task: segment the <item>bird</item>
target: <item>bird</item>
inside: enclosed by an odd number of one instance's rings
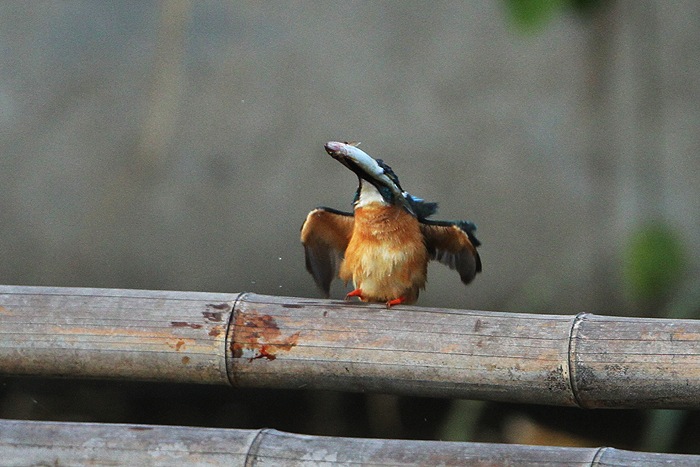
[[[402,189],[396,173],[381,159],[375,159],[357,147],[360,143],[330,141],[325,144],[325,150],[333,158],[355,173],[358,179],[358,187],[353,200],[353,212],[348,212],[326,207],[318,207],[309,212],[301,228],[301,242],[304,248],[306,268],[325,297],[329,297],[331,283],[336,276],[346,283],[352,280],[354,288],[345,298],[357,297],[364,302],[385,303],[387,308],[402,304],[412,304],[417,301],[420,290],[426,288],[428,261],[436,260],[457,271],[463,284],[469,284],[483,268],[477,248],[480,244],[475,235],[476,225],[470,221],[445,221],[428,219],[437,212],[438,205],[413,196]]]

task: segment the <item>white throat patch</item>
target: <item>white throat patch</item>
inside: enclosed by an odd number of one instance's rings
[[[375,186],[363,179],[361,179],[360,187],[361,185],[360,195],[359,199],[354,207],[360,207],[375,203],[378,203],[383,205],[387,205],[389,204],[382,196]]]

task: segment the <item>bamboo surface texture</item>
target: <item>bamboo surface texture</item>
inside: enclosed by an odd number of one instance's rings
[[[222,465],[268,466],[351,465],[383,466],[406,465],[444,466],[456,465],[503,465],[526,466],[556,465],[577,466],[634,465],[653,466],[657,465],[692,466],[700,464],[700,456],[635,452],[606,448],[572,448],[456,442],[367,439],[298,435],[268,429],[251,430],[142,425],[134,425],[0,420],[0,457],[3,465]]]
[[[535,403],[590,408],[700,408],[700,325],[699,321],[608,317],[589,314],[562,316],[396,306],[389,311],[382,306],[351,302],[241,294],[0,286],[0,375],[24,375],[79,378],[109,378],[221,384],[252,387],[330,389]]]

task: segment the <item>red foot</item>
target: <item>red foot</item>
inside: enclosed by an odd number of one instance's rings
[[[386,304],[387,309],[390,309],[392,306],[400,304],[405,302],[407,298],[403,297],[398,297],[398,298],[387,301]]]
[[[347,300],[348,300],[352,297],[360,297],[358,298],[362,299],[362,291],[359,289],[355,289],[347,294],[345,298]]]

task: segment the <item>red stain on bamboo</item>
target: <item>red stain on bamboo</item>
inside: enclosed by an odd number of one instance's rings
[[[199,329],[203,327],[203,325],[195,323],[190,323],[183,321],[172,321],[171,324],[172,327],[189,327],[193,329]]]
[[[216,337],[220,335],[223,331],[222,326],[215,326],[209,331],[208,335],[214,337]]]
[[[290,351],[297,343],[300,335],[300,331],[283,337],[275,318],[267,314],[262,315],[252,312],[240,313],[236,318],[235,327],[236,331],[234,339],[231,345],[231,351],[234,358],[242,358],[246,350],[252,351],[253,356],[248,358],[249,362],[259,359],[275,360],[279,351]]]

